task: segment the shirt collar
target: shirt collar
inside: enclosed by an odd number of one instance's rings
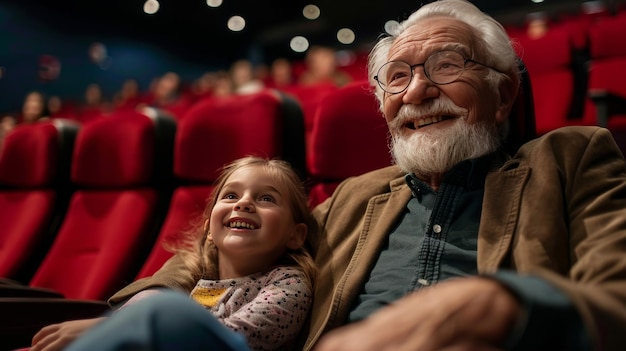
[[[475,190],[483,187],[487,174],[491,168],[493,161],[493,159],[497,153],[492,153],[481,157],[467,160],[466,160],[459,163],[444,175],[442,182],[455,185],[462,186],[467,190]],[[423,187],[428,185],[411,172],[405,176],[405,180],[415,197],[417,193],[421,193]]]

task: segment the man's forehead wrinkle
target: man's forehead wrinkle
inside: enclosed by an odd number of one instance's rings
[[[395,40],[390,49],[389,54],[390,58],[398,54],[409,53],[415,55],[434,47],[449,47],[447,44],[459,45],[461,47],[467,47],[469,38],[465,35],[463,35],[462,28],[455,26],[430,25],[425,28],[414,28],[416,25],[408,29]]]

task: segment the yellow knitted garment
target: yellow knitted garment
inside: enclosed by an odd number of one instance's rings
[[[202,305],[207,308],[213,307],[217,305],[221,298],[228,289],[229,288],[211,288],[197,287],[192,291],[191,296],[194,300]]]

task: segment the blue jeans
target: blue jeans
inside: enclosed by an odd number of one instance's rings
[[[142,351],[146,350],[171,351],[177,350],[250,351],[244,337],[221,324],[211,313],[184,294],[172,291],[164,291],[122,309],[95,326],[71,344],[66,350],[71,351],[114,351]]]

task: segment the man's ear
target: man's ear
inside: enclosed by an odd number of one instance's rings
[[[504,79],[500,82],[498,87],[500,99],[499,105],[497,108],[495,118],[498,125],[504,124],[508,118],[511,111],[512,107],[516,100],[518,94],[519,86],[509,75],[508,79]]]
[[[287,247],[292,250],[297,250],[303,246],[306,239],[307,233],[307,225],[303,223],[299,223],[295,225],[295,229],[288,240]]]

